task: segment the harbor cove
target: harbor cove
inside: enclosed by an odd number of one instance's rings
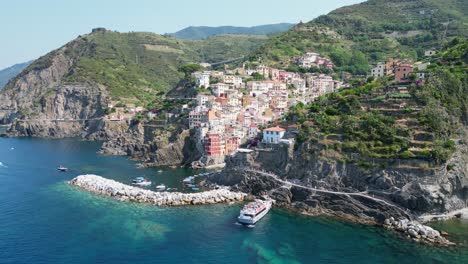
[[[459,245],[441,248],[414,243],[382,228],[355,224],[334,218],[302,216],[276,207],[252,228],[242,227],[235,222],[243,203],[169,207],[117,201],[111,198],[89,193],[67,183],[77,176],[84,174],[96,174],[128,185],[136,176],[142,176],[158,184],[162,183],[171,188],[183,188],[182,179],[199,172],[183,169],[159,168],[137,169],[136,164],[123,157],[111,157],[97,154],[101,143],[70,139],[58,140],[23,139],[0,138],[0,263],[182,263],[416,263],[466,263],[468,259],[468,223],[457,219],[431,224],[438,229],[448,231],[450,239]],[[68,173],[62,173],[55,169],[58,163],[68,165]]]
[[[269,0],[240,0],[224,4],[211,0],[187,1],[141,1],[85,0],[75,1],[28,0],[2,2],[0,40],[0,264],[162,263],[203,264],[393,263],[408,264],[431,263],[468,264],[468,0],[341,0],[319,1],[299,0],[279,3]]]

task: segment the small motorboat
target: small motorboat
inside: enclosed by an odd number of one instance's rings
[[[190,189],[194,190],[192,191],[199,191],[201,189],[194,187]]]
[[[195,179],[193,176],[191,176],[186,178],[182,181],[187,184],[188,183],[193,183]]]
[[[166,188],[167,187],[163,184],[156,186],[156,190],[160,191],[164,191]]]
[[[142,177],[139,177],[135,178],[132,182],[133,185],[142,186],[150,186],[152,184],[151,181],[149,181]]]
[[[63,172],[67,172],[68,170],[69,169],[65,167],[60,165],[57,169],[58,171]]]
[[[187,187],[191,188],[195,188],[198,187],[194,184],[188,184]]]

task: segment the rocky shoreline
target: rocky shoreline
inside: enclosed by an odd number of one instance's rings
[[[445,246],[455,245],[456,244],[451,242],[442,236],[440,232],[428,226],[422,224],[416,221],[411,221],[407,219],[396,220],[392,217],[385,220],[384,224],[384,228],[396,231],[410,239],[416,242]]]
[[[195,205],[211,204],[233,202],[240,202],[245,200],[249,197],[247,194],[240,192],[233,192],[227,189],[222,189],[214,190],[198,193],[184,193],[156,192],[135,187],[123,184],[113,180],[108,179],[95,175],[81,175],[71,180],[69,183],[80,188],[93,193],[114,198],[120,201],[127,201],[150,204],[160,206],[172,206]]]

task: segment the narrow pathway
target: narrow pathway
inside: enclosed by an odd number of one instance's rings
[[[344,195],[349,197],[353,196],[357,197],[355,196],[366,198],[372,200],[376,202],[381,203],[399,210],[409,217],[409,215],[406,211],[406,210],[402,208],[397,205],[382,199],[376,198],[367,194],[367,191],[361,192],[351,193],[345,192],[331,191],[314,188],[301,185],[293,183],[280,179],[277,175],[257,170],[249,169],[245,169],[245,171],[258,174],[269,177],[277,181],[286,185],[292,186],[317,192],[318,193],[334,194],[339,195]]]

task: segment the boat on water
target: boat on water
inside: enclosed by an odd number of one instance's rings
[[[164,191],[166,188],[167,187],[163,184],[156,186],[156,190],[160,191]]]
[[[183,181],[183,183],[193,183],[195,179],[195,177],[193,176],[192,176],[185,178]]]
[[[135,178],[132,182],[133,185],[142,186],[150,186],[152,184],[151,181],[149,181],[142,177],[139,177]]]
[[[65,172],[68,171],[68,168],[65,167],[61,165],[56,169],[61,172]]]
[[[241,209],[240,214],[238,218],[238,222],[245,225],[253,225],[261,219],[268,213],[272,206],[273,200],[258,200],[258,199],[253,202],[251,202],[247,204]]]

